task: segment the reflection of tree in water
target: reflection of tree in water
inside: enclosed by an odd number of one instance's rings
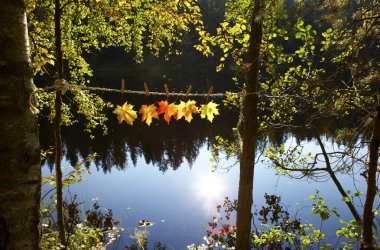
[[[186,159],[191,168],[198,155],[201,147],[205,145],[210,149],[211,145],[216,142],[215,138],[216,134],[233,141],[232,128],[236,126],[237,118],[237,111],[223,110],[220,116],[210,123],[197,117],[189,124],[183,120],[173,121],[168,125],[162,120],[155,120],[150,127],[138,121],[132,126],[124,124],[119,125],[114,117],[110,117],[108,135],[103,136],[100,131],[95,131],[95,139],[90,139],[89,135],[83,131],[83,126],[78,125],[63,128],[64,155],[70,164],[74,165],[82,159],[96,152],[98,156],[95,162],[96,167],[106,172],[110,172],[112,168],[123,169],[129,166],[136,166],[139,159],[144,159],[147,164],[151,164],[158,167],[160,171],[165,172],[170,168],[176,171]],[[257,150],[264,149],[271,145],[277,146],[284,143],[291,137],[298,141],[312,141],[315,135],[313,131],[303,128],[288,130],[273,130],[261,136]],[[52,127],[45,121],[40,121],[40,137],[42,148],[45,149],[51,145],[53,141]],[[319,122],[317,127],[320,134],[331,138],[341,125],[336,121],[326,120]],[[53,158],[49,157],[45,160],[47,165],[53,166]]]
[[[80,160],[96,152],[98,156],[95,161],[95,164],[98,169],[103,169],[104,172],[109,172],[112,168],[123,169],[129,166],[136,166],[139,158],[143,158],[147,164],[151,164],[158,167],[160,171],[165,172],[170,168],[174,170],[178,169],[186,159],[191,168],[198,155],[201,147],[205,145],[209,148],[215,140],[215,135],[220,135],[228,138],[232,136],[232,129],[236,124],[236,115],[228,111],[223,111],[224,117],[217,117],[212,124],[198,117],[194,118],[190,124],[182,120],[172,122],[168,125],[162,120],[155,120],[150,127],[138,121],[132,126],[124,124],[120,125],[111,117],[109,123],[109,131],[108,135],[104,136],[100,133],[95,133],[95,139],[90,139],[88,134],[85,133],[81,127],[77,125],[63,129],[64,155],[70,164],[74,165]],[[41,143],[43,148],[47,148],[52,142],[48,126],[41,121]],[[51,160],[47,158],[46,165],[52,165]]]

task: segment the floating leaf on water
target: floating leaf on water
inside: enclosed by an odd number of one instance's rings
[[[156,223],[152,221],[142,220],[140,220],[139,223],[139,227],[149,227],[154,225]]]

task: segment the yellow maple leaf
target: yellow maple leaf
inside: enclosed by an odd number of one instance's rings
[[[198,109],[196,106],[196,101],[188,100],[186,103],[182,101],[177,106],[178,111],[177,116],[177,120],[183,118],[181,117],[185,117],[185,120],[189,122],[190,123],[193,118],[192,115],[198,113]]]
[[[153,118],[159,119],[158,118],[157,107],[153,104],[149,105],[142,105],[139,111],[140,114],[142,114],[142,120],[141,118],[142,123],[144,120],[149,127],[151,123]]]
[[[199,110],[201,114],[200,114],[202,119],[206,118],[206,116],[208,121],[212,122],[214,118],[214,115],[219,115],[219,112],[217,108],[218,104],[211,102],[208,103],[203,105],[202,104]]]
[[[159,107],[157,111],[158,114],[160,114],[164,113],[164,119],[169,125],[172,116],[176,115],[178,110],[176,105],[174,103],[168,104],[168,102],[166,101],[161,101],[159,102],[158,103]]]
[[[137,118],[137,113],[133,109],[134,106],[126,102],[121,106],[117,105],[117,106],[113,112],[113,113],[117,115],[118,120],[119,124],[124,120],[127,124],[132,125],[133,125],[133,121]]]
[[[177,105],[177,109],[178,111],[176,117],[175,116],[176,120],[177,120],[181,119],[184,115],[185,113],[185,109],[186,103],[182,101],[179,102],[181,103]]]

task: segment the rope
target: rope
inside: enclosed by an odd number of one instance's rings
[[[122,93],[121,89],[115,89],[96,87],[81,86],[69,84],[65,81],[63,84],[55,84],[49,87],[37,89],[34,92],[36,93],[41,92],[58,91],[63,89],[61,88],[68,89],[77,89],[88,90],[98,92]],[[251,93],[240,92],[236,93],[228,93],[230,94],[224,93],[187,93],[171,92],[167,92],[169,93],[163,92],[149,91],[148,95],[159,96],[169,96],[202,97],[225,97],[229,95],[247,95]],[[141,95],[147,95],[147,91],[141,91],[129,90],[125,89],[123,93]]]

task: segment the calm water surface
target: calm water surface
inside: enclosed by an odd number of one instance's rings
[[[238,166],[233,167],[229,172],[219,170],[215,172],[210,171],[212,164],[209,160],[211,156],[206,140],[197,150],[196,157],[189,163],[186,159],[176,168],[169,168],[164,171],[155,163],[147,161],[143,154],[139,156],[134,160],[127,148],[124,168],[114,166],[106,171],[98,164],[98,170],[93,162],[90,167],[92,174],[86,174],[83,183],[70,187],[70,193],[78,195],[78,200],[86,202],[84,207],[88,207],[96,198],[103,208],[111,208],[120,224],[125,229],[118,245],[114,245],[109,249],[122,249],[127,244],[133,242],[129,237],[138,225],[138,221],[142,219],[156,222],[154,226],[147,228],[150,234],[148,243],[152,244],[159,241],[167,246],[167,249],[184,249],[192,243],[201,244],[203,236],[209,228],[208,223],[213,217],[217,215],[216,206],[223,203],[224,197],[229,196],[232,200],[237,197],[239,171]],[[254,193],[254,204],[259,208],[263,205],[265,193],[278,195],[282,197],[282,201],[292,216],[296,215],[305,223],[310,220],[317,228],[320,224],[320,219],[310,214],[311,204],[309,197],[317,189],[321,191],[321,196],[325,198],[327,205],[339,208],[340,219],[351,220],[351,216],[343,203],[337,190],[331,181],[319,183],[310,183],[305,181],[276,176],[273,170],[259,163],[255,170]],[[334,232],[339,228],[338,219],[334,218],[323,223],[323,231],[331,238],[331,242],[335,242]],[[340,179],[346,188],[352,188],[352,179],[340,175]],[[307,150],[317,152],[317,145],[312,141],[307,144]],[[66,158],[62,164],[68,172],[71,168],[70,160]],[[293,143],[295,139],[291,138],[286,141],[287,146]],[[48,167],[44,167],[44,175],[48,175],[50,171]],[[226,164],[233,163],[234,159],[223,163]],[[234,223],[234,217],[230,223]]]

